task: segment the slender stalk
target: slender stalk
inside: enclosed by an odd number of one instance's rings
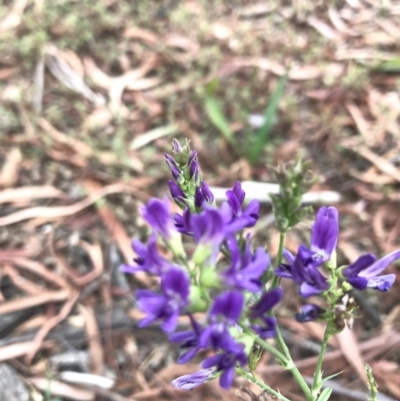
[[[280,350],[284,355],[287,362],[286,368],[290,370],[292,375],[302,390],[307,400],[308,401],[313,401],[314,399],[311,391],[305,380],[293,361],[289,350],[283,338],[278,325],[276,327],[276,334],[275,338],[277,343]],[[281,232],[280,235],[279,246],[276,265],[278,267],[281,265],[283,256],[283,251],[285,236],[285,232]],[[274,276],[271,286],[271,288],[276,288],[279,284],[279,276]],[[274,315],[274,313],[271,314]]]
[[[277,256],[276,267],[278,267],[281,265],[283,256],[283,251],[285,235],[285,232],[281,232],[280,235],[279,243],[279,247]],[[270,288],[271,289],[272,289],[278,286],[280,278],[279,277],[275,275],[273,278]]]
[[[307,400],[308,401],[314,401],[312,393],[308,385],[292,359],[290,352],[283,338],[278,326],[276,326],[276,335],[275,339],[280,349],[285,355],[286,359],[288,362],[288,366],[291,373],[295,380],[298,384],[302,390]]]
[[[282,362],[285,364],[290,363],[288,359],[286,358],[284,354],[279,351],[271,345],[256,335],[246,327],[242,326],[243,331],[254,339],[254,341],[261,345],[264,349],[268,351],[274,355]]]
[[[323,340],[321,345],[321,349],[319,355],[313,379],[312,390],[313,399],[316,399],[321,389],[322,385],[322,366],[323,360],[326,350],[328,341],[330,337],[330,322],[328,322],[327,327],[326,325]]]
[[[248,380],[257,385],[263,390],[271,394],[281,401],[290,401],[290,400],[264,383],[261,379],[257,378],[254,374],[247,372],[242,368],[236,367],[236,372],[243,377],[247,378]]]

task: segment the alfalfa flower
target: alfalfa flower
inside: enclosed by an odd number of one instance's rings
[[[382,291],[388,291],[394,283],[396,277],[395,274],[388,274],[379,276],[389,265],[395,261],[400,259],[400,249],[389,254],[378,260],[376,258],[373,254],[366,254],[361,256],[353,263],[343,269],[342,273],[347,282],[349,282],[355,289],[363,290],[370,288]]]
[[[162,276],[161,285],[161,293],[148,290],[137,290],[136,293],[139,309],[147,315],[140,321],[139,326],[144,327],[157,320],[162,320],[161,328],[168,333],[174,331],[177,325],[179,314],[184,311],[188,306],[189,302],[190,280],[187,273],[179,268],[172,267]]]

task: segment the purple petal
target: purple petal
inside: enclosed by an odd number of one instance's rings
[[[336,245],[339,231],[338,222],[338,210],[334,207],[321,207],[317,213],[315,222],[312,228],[311,245],[311,249],[315,252],[324,252],[323,259],[328,261]]]
[[[190,285],[190,281],[189,277],[187,273],[181,269],[175,268],[170,268],[165,274],[162,279],[161,287],[165,295],[170,296],[175,298],[178,294],[183,303],[187,303],[189,294]]]
[[[295,316],[297,321],[302,323],[305,322],[314,321],[318,319],[325,311],[324,309],[316,305],[312,304],[307,304],[303,306],[302,305],[301,312],[296,314]]]
[[[376,259],[375,255],[371,254],[365,254],[361,256],[355,261],[355,262],[346,267],[343,271],[343,275],[348,278],[351,277],[357,276],[360,272],[373,264],[376,260]]]
[[[205,199],[208,203],[212,204],[214,201],[214,196],[207,184],[203,181],[201,183],[201,189]]]
[[[189,164],[189,175],[190,179],[194,179],[194,182],[197,182],[199,178],[200,173],[199,172],[199,167],[196,159]]]
[[[234,366],[232,366],[224,371],[220,377],[219,382],[222,388],[227,389],[229,389],[232,385],[232,384],[234,377]]]
[[[226,292],[216,297],[212,306],[209,313],[211,315],[222,315],[232,323],[234,322],[236,323],[241,315],[244,303],[244,297],[242,293],[238,291],[226,291]]]
[[[359,277],[371,278],[376,276],[386,269],[389,265],[395,261],[400,259],[400,249],[389,254],[377,261],[367,268],[359,273]]]
[[[218,209],[206,209],[200,214],[196,215],[192,215],[192,218],[191,222],[193,230],[194,236],[197,242],[206,243],[214,242],[217,247],[224,238],[224,223],[223,218]]]
[[[170,191],[172,198],[179,200],[181,199],[185,199],[186,197],[186,196],[180,187],[175,181],[171,180],[169,180],[168,183]]]
[[[236,195],[232,190],[228,190],[226,193],[226,196],[228,200],[228,202],[234,215],[237,216],[241,213],[241,204]]]
[[[240,204],[243,204],[245,197],[245,193],[242,189],[241,187],[241,183],[237,181],[234,186],[232,190],[235,195],[237,198]]]
[[[283,290],[278,287],[268,292],[264,293],[258,302],[250,308],[250,318],[257,318],[261,317],[267,313],[282,299],[283,295]]]
[[[175,180],[177,180],[178,179],[180,175],[180,171],[179,168],[174,159],[171,155],[165,153],[164,156],[164,157],[169,168]]]
[[[154,198],[150,200],[144,208],[142,208],[142,212],[143,216],[148,223],[153,229],[161,234],[166,238],[170,238],[174,229],[173,223],[170,214],[170,204],[168,198],[165,197],[163,200],[161,200]]]
[[[314,295],[317,295],[324,291],[324,290],[317,287],[315,285],[305,282],[301,284],[300,289],[300,293],[303,297],[307,298]]]
[[[364,290],[367,288],[368,284],[368,279],[361,277],[355,276],[357,277],[348,277],[347,280],[353,287],[359,290]]]
[[[265,316],[261,318],[261,324],[252,324],[251,326],[254,332],[258,334],[262,339],[270,338],[274,337],[276,333],[276,320],[274,317],[270,316]]]
[[[204,369],[197,372],[179,377],[170,383],[175,387],[184,390],[191,390],[206,382],[210,380],[215,369]]]
[[[209,368],[218,364],[222,357],[221,353],[207,358],[203,361],[202,366],[204,368]]]
[[[255,224],[259,217],[260,204],[258,200],[251,200],[243,212],[243,215],[246,215],[250,217],[254,220],[254,224]]]
[[[394,274],[389,274],[385,275],[371,278],[368,281],[367,287],[370,288],[385,292],[389,290],[392,286],[394,283],[396,279],[396,275]]]
[[[164,332],[169,333],[173,332],[175,330],[178,323],[179,311],[178,309],[175,309],[173,312],[166,316],[161,326],[164,331]]]
[[[283,255],[285,258],[289,263],[289,264],[293,264],[295,259],[295,256],[290,252],[286,249],[283,250]]]

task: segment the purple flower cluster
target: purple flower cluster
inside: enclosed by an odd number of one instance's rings
[[[159,278],[158,289],[141,289],[136,291],[137,305],[145,316],[140,323],[141,327],[157,322],[168,335],[171,342],[178,343],[180,351],[178,363],[186,363],[203,351],[212,351],[211,355],[202,361],[202,370],[173,380],[174,387],[189,390],[218,377],[221,387],[228,389],[234,380],[235,369],[246,365],[251,358],[254,343],[275,336],[276,323],[272,310],[283,297],[283,289],[268,284],[270,258],[263,247],[252,248],[250,235],[244,236],[243,229],[255,226],[259,217],[260,203],[254,200],[245,205],[245,194],[239,182],[226,192],[226,201],[217,207],[210,189],[202,180],[199,169],[196,152],[173,141],[173,156],[166,154],[165,158],[173,178],[169,182],[170,194],[183,211],[172,216],[168,198],[151,200],[140,210],[152,231],[147,243],[134,239],[132,245],[137,256],[131,265],[121,265],[122,272],[131,273],[143,271]],[[361,290],[369,288],[386,291],[392,286],[395,279],[393,274],[378,276],[391,263],[400,259],[400,251],[394,252],[377,261],[373,254],[362,255],[355,263],[343,268],[336,269],[336,247],[339,233],[338,212],[335,207],[320,207],[312,228],[310,246],[300,245],[296,256],[284,249],[283,255],[287,262],[281,264],[274,270],[275,276],[291,279],[299,288],[300,294],[305,298],[319,296],[330,303],[331,309],[335,308],[334,302],[345,296],[351,287]],[[333,310],[328,317],[326,309],[314,304],[306,304],[296,316],[297,320],[302,322],[325,318],[334,318]],[[182,331],[177,331],[179,319],[183,315],[189,316],[190,326]],[[171,257],[166,259],[158,250],[158,241],[162,241],[169,250]],[[183,235],[194,242],[195,246],[184,248]]]
[[[322,294],[331,289],[329,269],[329,263],[335,251],[339,233],[338,218],[338,210],[333,207],[321,207],[317,213],[315,222],[312,227],[311,241],[310,248],[300,244],[296,257],[285,249],[283,254],[288,262],[282,264],[275,270],[275,274],[283,278],[289,278],[298,285],[300,294],[305,298]],[[339,278],[351,285],[354,289],[363,290],[370,288],[382,291],[388,291],[395,281],[395,274],[377,276],[393,262],[400,259],[400,251],[395,251],[377,261],[375,256],[371,254],[363,255],[353,263],[338,272]],[[300,313],[296,315],[297,320],[304,322],[317,319],[324,314],[325,310],[315,304],[306,304]]]
[[[138,306],[145,316],[140,323],[141,328],[158,321],[173,343],[179,343],[181,352],[178,362],[187,363],[201,351],[213,350],[215,354],[202,361],[202,371],[176,379],[173,383],[178,388],[191,389],[218,376],[222,388],[229,388],[233,382],[236,366],[245,366],[255,337],[268,338],[275,336],[275,319],[270,316],[271,309],[282,299],[282,289],[276,289],[266,292],[261,279],[270,265],[270,258],[262,247],[252,250],[250,236],[242,237],[243,228],[254,226],[259,216],[259,203],[255,200],[244,206],[245,194],[238,181],[227,193],[227,201],[218,207],[213,204],[214,197],[206,184],[201,181],[195,152],[191,152],[180,158],[166,155],[166,160],[174,178],[169,184],[173,198],[184,208],[184,213],[171,216],[169,199],[152,199],[142,210],[142,215],[153,231],[146,245],[135,239],[132,245],[137,255],[133,265],[122,265],[121,270],[127,273],[143,271],[161,278],[159,291],[145,289],[136,291]],[[191,256],[176,254],[174,250],[182,248],[181,233],[191,236],[197,246]],[[160,255],[157,246],[157,239],[161,239],[168,245],[175,257],[173,262]],[[179,316],[185,314],[190,317],[190,330],[176,331]],[[197,321],[194,312],[205,312],[203,320]],[[242,327],[253,330],[253,338],[245,333]]]

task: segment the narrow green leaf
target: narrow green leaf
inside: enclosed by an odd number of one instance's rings
[[[341,374],[342,373],[344,372],[342,371],[337,373],[336,373],[329,376],[328,376],[322,380],[322,384],[323,383]]]
[[[390,60],[384,61],[378,64],[375,68],[377,70],[388,72],[392,72],[397,73],[395,72],[400,72],[400,57],[394,57],[394,58]]]
[[[224,136],[231,144],[233,141],[233,134],[225,117],[218,102],[215,98],[211,96],[207,96],[205,100],[205,107],[207,114],[211,121],[214,125]]]
[[[320,395],[317,400],[318,401],[328,401],[332,393],[332,389],[330,388],[325,388]]]
[[[265,119],[264,123],[257,132],[255,140],[251,141],[249,153],[250,162],[253,164],[257,164],[260,158],[262,151],[267,140],[271,132],[274,125],[276,124],[277,120],[278,109],[279,103],[283,95],[285,87],[288,77],[288,70],[285,75],[280,78],[273,93],[272,94],[264,113],[264,117]]]

